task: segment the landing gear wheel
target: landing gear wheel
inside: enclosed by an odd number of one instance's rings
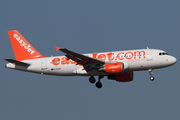
[[[154,81],[155,78],[152,76],[152,69],[149,69],[150,79],[152,81]]]
[[[154,77],[152,75],[150,78],[151,81],[154,81]]]
[[[95,83],[96,81],[96,80],[92,75],[89,79],[90,84],[91,83]]]
[[[100,89],[102,87],[102,83],[101,82],[97,82],[96,85],[96,87]]]

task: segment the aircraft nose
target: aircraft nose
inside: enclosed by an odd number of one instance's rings
[[[172,56],[170,60],[170,61],[172,65],[176,63],[177,61],[177,59],[176,58]]]

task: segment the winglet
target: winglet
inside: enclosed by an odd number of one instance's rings
[[[55,50],[58,51],[60,49],[62,49],[56,46],[53,46],[57,49]]]

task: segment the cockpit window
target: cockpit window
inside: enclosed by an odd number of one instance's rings
[[[164,52],[160,52],[159,55],[169,55],[169,54]]]

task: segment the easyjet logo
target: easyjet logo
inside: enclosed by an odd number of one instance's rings
[[[32,55],[36,52],[30,48],[32,47],[28,44],[24,42],[26,41],[24,41],[16,34],[13,35],[13,36],[19,43],[21,47],[25,47],[23,48],[27,50],[27,52],[28,52]]]
[[[60,59],[59,58],[55,58],[52,60],[52,64],[55,65],[59,65],[60,63]]]
[[[110,67],[108,68],[110,69],[119,68],[119,66],[112,66]]]
[[[115,53],[111,52],[106,54],[102,54],[94,53],[92,54],[92,58],[97,59],[104,61],[111,61],[126,60],[124,59],[131,60],[137,60],[135,59],[140,60],[140,59],[144,60],[146,56],[145,55],[145,51],[136,51],[132,52],[124,52],[116,53],[116,56]],[[64,58],[55,58],[52,60],[52,64],[55,65],[63,64],[61,65],[76,64],[76,65],[79,64],[80,66],[81,62],[78,63],[72,60],[70,60],[71,58],[68,59],[67,57],[62,57]],[[118,66],[109,67],[112,68],[117,68],[120,66],[116,65]],[[86,61],[81,61],[84,62]],[[88,54],[87,56],[89,56]]]
[[[137,59],[145,58],[145,51],[135,51],[133,52],[121,52],[116,55],[114,55],[116,54],[112,52],[105,54],[99,54],[98,56],[98,53],[93,53],[92,56],[94,59],[98,59],[103,61],[108,60],[108,61],[121,60],[128,59],[126,60]]]

